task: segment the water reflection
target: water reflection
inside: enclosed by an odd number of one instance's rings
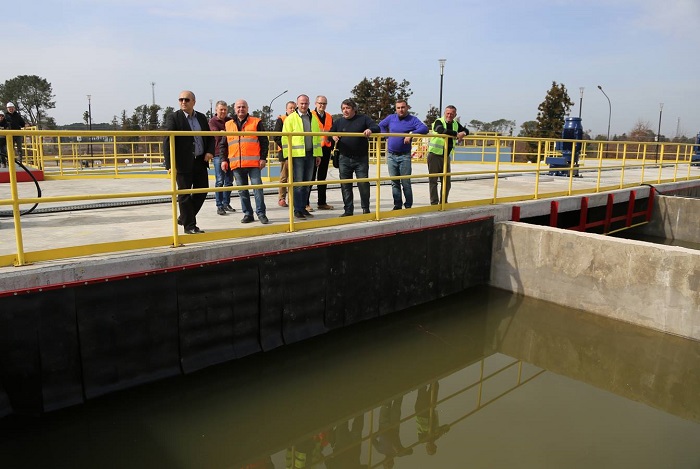
[[[636,232],[633,230],[626,230],[614,234],[613,236],[625,239],[635,240],[658,244],[682,247],[695,250],[700,250],[700,243],[696,243],[689,241],[651,236]]]
[[[508,467],[698,467],[700,440],[700,344],[493,289],[479,288],[433,303],[247,359],[99,399],[37,419],[10,417],[0,421],[0,450],[7,467],[53,467],[57,461],[68,467],[287,468],[325,467],[331,469],[359,468]]]

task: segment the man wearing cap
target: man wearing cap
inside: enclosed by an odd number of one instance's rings
[[[6,106],[7,110],[5,114],[5,118],[9,126],[9,130],[20,130],[26,127],[26,123],[19,113],[12,102],[8,102]],[[21,163],[23,155],[23,136],[13,136],[13,143],[16,148],[16,157]]]

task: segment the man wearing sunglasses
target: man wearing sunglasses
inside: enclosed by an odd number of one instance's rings
[[[176,136],[174,142],[176,173],[176,179],[178,190],[202,188],[208,187],[208,173],[209,161],[213,159],[215,144],[214,138],[210,136]],[[209,126],[205,115],[194,110],[196,100],[193,92],[185,90],[180,93],[178,101],[180,109],[169,116],[166,122],[166,131],[209,131]],[[178,194],[179,213],[178,223],[183,225],[186,234],[196,234],[205,232],[196,225],[196,216],[206,199],[207,193]],[[165,137],[164,144],[165,167],[170,173],[171,167],[169,137]]]

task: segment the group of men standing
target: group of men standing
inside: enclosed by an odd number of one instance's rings
[[[275,136],[274,140],[280,148],[279,157],[281,164],[280,183],[286,183],[291,170],[294,182],[325,181],[332,152],[337,151],[339,155],[339,177],[344,180],[369,178],[369,136],[378,132],[426,135],[428,127],[408,111],[408,103],[402,99],[396,101],[396,112],[376,124],[370,117],[357,113],[357,104],[350,98],[341,103],[342,116],[334,121],[326,110],[328,102],[325,96],[317,95],[314,110],[310,110],[310,97],[303,94],[286,104],[286,114],[278,117],[274,129],[291,135]],[[177,136],[174,143],[178,190],[208,188],[208,163],[213,160],[217,187],[232,186],[234,178],[237,186],[262,185],[261,171],[267,164],[269,141],[261,119],[250,115],[246,100],[235,101],[233,115],[229,116],[227,102],[217,101],[215,116],[208,121],[204,115],[194,110],[195,96],[191,91],[186,90],[180,93],[179,101],[180,109],[169,116],[166,122],[166,130],[245,132],[243,135],[215,137],[203,136]],[[411,137],[389,137],[387,144],[387,163],[390,176],[402,178],[391,180],[394,210],[413,206],[411,182]],[[456,107],[447,105],[444,116],[434,122],[429,146],[428,167],[430,173],[442,173],[444,166],[444,146],[446,141],[448,156],[454,144],[453,139],[445,139],[444,134],[461,140],[469,131],[456,121]],[[204,233],[196,224],[196,216],[206,198],[206,192],[178,195],[180,214],[178,221],[188,234]],[[314,216],[310,201],[311,183],[294,186],[294,218],[303,220]],[[343,217],[354,215],[353,183],[342,183]],[[254,191],[255,213],[262,224],[269,224],[262,187]],[[254,221],[249,190],[239,190],[244,224]],[[230,191],[216,191],[217,214],[222,215],[235,211],[230,204]],[[369,213],[370,182],[357,182],[362,212]],[[318,210],[333,210],[326,200],[326,184],[318,184]],[[430,177],[429,184],[431,205],[440,203],[437,191],[438,177]],[[287,207],[287,187],[279,187],[278,206]],[[170,144],[167,136],[164,143],[166,168],[170,171]],[[333,133],[360,133],[364,136],[324,136]],[[445,199],[450,190],[449,176],[445,184]]]
[[[5,113],[0,112],[0,130],[18,130],[26,127],[26,123],[12,102],[8,102],[6,105],[7,112]],[[0,167],[8,167],[7,139],[3,135],[0,139]],[[21,162],[23,157],[23,136],[14,136],[11,141],[10,144],[15,146],[15,153],[17,160]]]

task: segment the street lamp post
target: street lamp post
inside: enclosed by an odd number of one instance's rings
[[[607,141],[610,141],[610,132],[611,112],[611,103],[610,99],[603,89],[601,85],[597,85],[598,89],[602,92],[607,99],[609,104],[609,115],[608,122],[607,137]]]
[[[580,92],[580,96],[579,115],[579,120],[582,116],[582,103],[584,91],[584,87],[581,87],[579,88]]]
[[[660,103],[660,108],[658,125],[658,129],[656,138],[657,142],[656,151],[655,161],[658,162],[658,157],[661,134],[660,135],[661,130],[662,114],[664,103]]]
[[[89,94],[87,95],[88,103],[88,129],[91,133],[92,129],[92,125],[91,106],[91,95]],[[92,135],[90,135],[89,138],[89,142],[90,161],[91,167],[94,167],[93,151],[92,142]]]
[[[210,116],[208,117],[212,118],[213,116],[213,99],[209,99],[210,103]]]
[[[276,96],[271,100],[269,105],[268,108],[269,117],[271,120],[272,114],[272,107],[271,109],[272,104],[276,99],[285,94],[289,91],[288,90],[284,90],[284,91]],[[264,115],[265,121],[268,121],[267,116]]]
[[[439,103],[439,114],[442,115],[443,92],[443,82],[444,70],[446,59],[439,59],[440,71],[440,82]]]

